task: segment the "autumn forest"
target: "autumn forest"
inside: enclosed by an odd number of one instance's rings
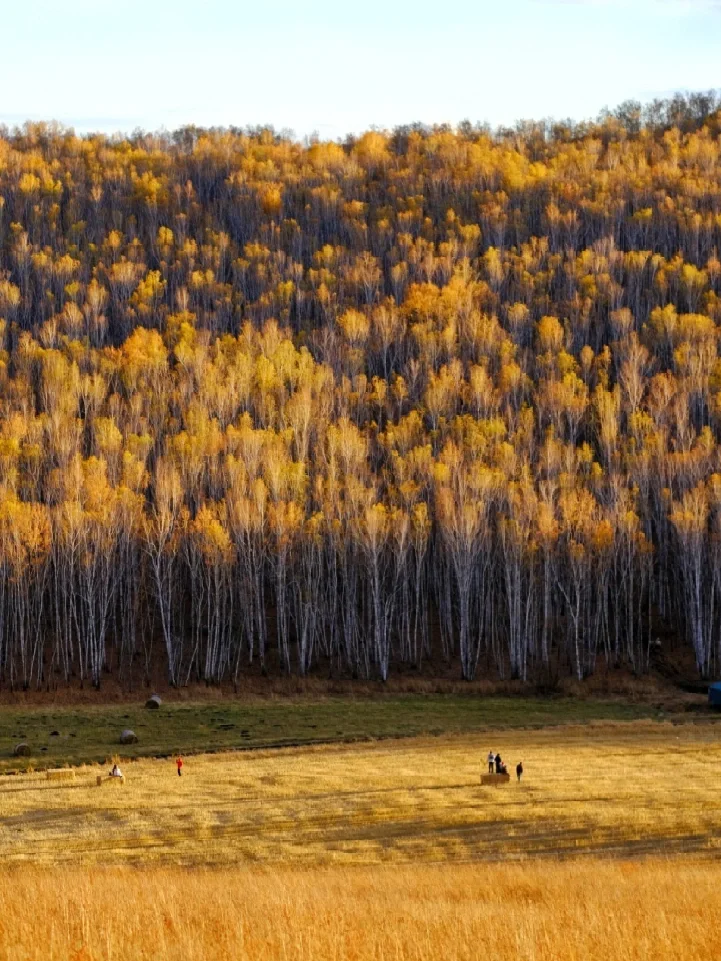
[[[705,678],[721,670],[721,110],[713,95],[619,108],[585,125],[524,123],[513,129],[407,127],[335,142],[300,142],[270,130],[181,130],[173,134],[81,137],[51,124],[0,130],[0,686],[37,688],[148,675],[160,664],[170,685],[231,683],[248,672],[336,675],[384,680],[397,671],[441,669],[457,677],[536,679],[562,672],[580,680],[608,666],[645,672],[659,632],[673,633]]]

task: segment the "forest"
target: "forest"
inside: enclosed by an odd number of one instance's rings
[[[170,685],[231,683],[247,672],[337,675],[385,680],[395,672],[417,670],[526,681],[565,672],[581,680],[605,667],[647,671],[659,631],[674,634],[705,678],[721,671],[721,102],[710,93],[622,107],[588,123],[524,123],[504,131],[472,126],[372,130],[344,142],[298,141],[269,129],[183,129],[171,134],[83,137],[52,123],[0,130],[0,685],[14,689],[149,676],[159,663]]]

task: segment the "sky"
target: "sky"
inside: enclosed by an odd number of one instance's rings
[[[463,120],[508,125],[525,118],[586,119],[629,98],[644,101],[676,92],[721,88],[721,0],[340,0],[64,0],[5,0],[0,21],[0,122],[13,126],[28,120],[56,120],[81,132],[174,129],[183,125],[216,126],[269,124],[302,137],[315,134],[324,139],[412,122],[455,124]]]

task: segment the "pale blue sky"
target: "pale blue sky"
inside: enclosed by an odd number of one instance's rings
[[[324,138],[415,121],[456,123],[463,119],[508,124],[525,117],[586,118],[629,97],[644,100],[678,91],[721,87],[721,0],[367,0],[363,2],[267,0],[51,0],[5,0],[0,21],[0,122],[16,124],[28,119],[56,119],[81,131],[174,128],[183,124],[218,125],[270,124],[292,129],[300,136],[316,131]]]

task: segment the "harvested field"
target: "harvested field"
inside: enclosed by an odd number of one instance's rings
[[[227,865],[240,863],[318,865],[525,859],[587,855],[717,855],[721,849],[721,796],[718,791],[721,754],[718,725],[707,723],[678,725],[641,721],[622,723],[452,736],[189,757],[180,779],[171,759],[144,759],[121,763],[127,781],[121,790],[109,791],[96,788],[97,765],[79,768],[74,782],[48,782],[42,773],[0,778],[0,852],[4,862],[167,863]],[[510,765],[523,758],[526,771],[523,782],[485,789],[479,784],[488,748],[500,751]]]

